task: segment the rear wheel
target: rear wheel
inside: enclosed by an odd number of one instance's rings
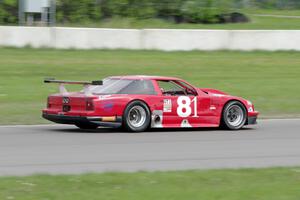
[[[75,127],[76,126],[81,129],[97,129],[98,127],[98,125],[90,123],[75,123]]]
[[[124,112],[123,117],[123,126],[126,130],[134,132],[140,132],[144,131],[149,127],[151,119],[150,116],[150,111],[148,107],[144,102],[140,101],[134,101],[130,103],[129,103]]]
[[[227,103],[224,108],[223,110],[222,117],[222,126],[227,129],[233,130],[237,130],[242,128],[245,125],[247,117],[246,110],[244,106],[241,102],[237,101],[232,101],[228,103]]]

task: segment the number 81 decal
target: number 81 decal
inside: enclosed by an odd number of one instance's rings
[[[192,114],[192,110],[191,105],[193,101],[194,107],[193,105],[194,109],[193,111],[194,115],[191,117],[198,117],[197,112],[197,97],[195,97],[191,100],[188,96],[180,96],[177,100],[178,107],[177,108],[177,112],[178,116],[183,117],[187,117],[191,115]]]

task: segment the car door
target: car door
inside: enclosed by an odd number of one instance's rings
[[[164,127],[200,127],[206,125],[206,118],[209,114],[210,99],[208,95],[201,94],[199,95],[196,89],[189,85],[183,82],[176,80],[164,80],[160,81],[157,81],[159,86],[161,90],[161,94],[163,106],[163,122]]]
[[[180,117],[186,118],[193,127],[201,127],[206,126],[204,127],[210,126],[212,114],[212,110],[210,109],[211,103],[211,99],[210,95],[207,94],[200,90],[195,88],[189,84],[183,81],[176,81],[176,84],[177,83],[184,88],[189,99],[187,97],[181,96],[177,99],[177,115]],[[183,126],[186,124],[182,123],[181,125]]]

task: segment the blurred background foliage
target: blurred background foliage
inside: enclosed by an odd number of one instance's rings
[[[57,22],[62,24],[67,23],[96,23],[102,20],[117,17],[126,17],[140,19],[145,19],[158,18],[176,22],[201,23],[218,23],[218,15],[235,11],[235,9],[248,8],[279,9],[300,9],[300,0],[75,0],[57,0]],[[0,0],[0,24],[17,24],[18,8],[18,0]]]
[[[4,24],[9,23],[7,24],[15,23],[17,22],[18,12],[18,0],[0,0],[0,23],[2,24]]]

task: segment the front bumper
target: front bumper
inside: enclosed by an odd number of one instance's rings
[[[100,126],[113,127],[120,127],[122,124],[122,117],[110,116],[111,117],[95,116],[90,116],[92,117],[84,116],[73,116],[63,115],[49,114],[43,113],[42,117],[48,120],[56,123],[65,124],[87,123],[96,124]]]
[[[260,112],[256,111],[252,110],[254,111],[248,112],[247,120],[245,125],[252,125],[257,124],[257,118],[259,114],[259,113]]]
[[[247,125],[252,125],[257,124],[257,116],[249,116],[247,120],[246,126]]]

